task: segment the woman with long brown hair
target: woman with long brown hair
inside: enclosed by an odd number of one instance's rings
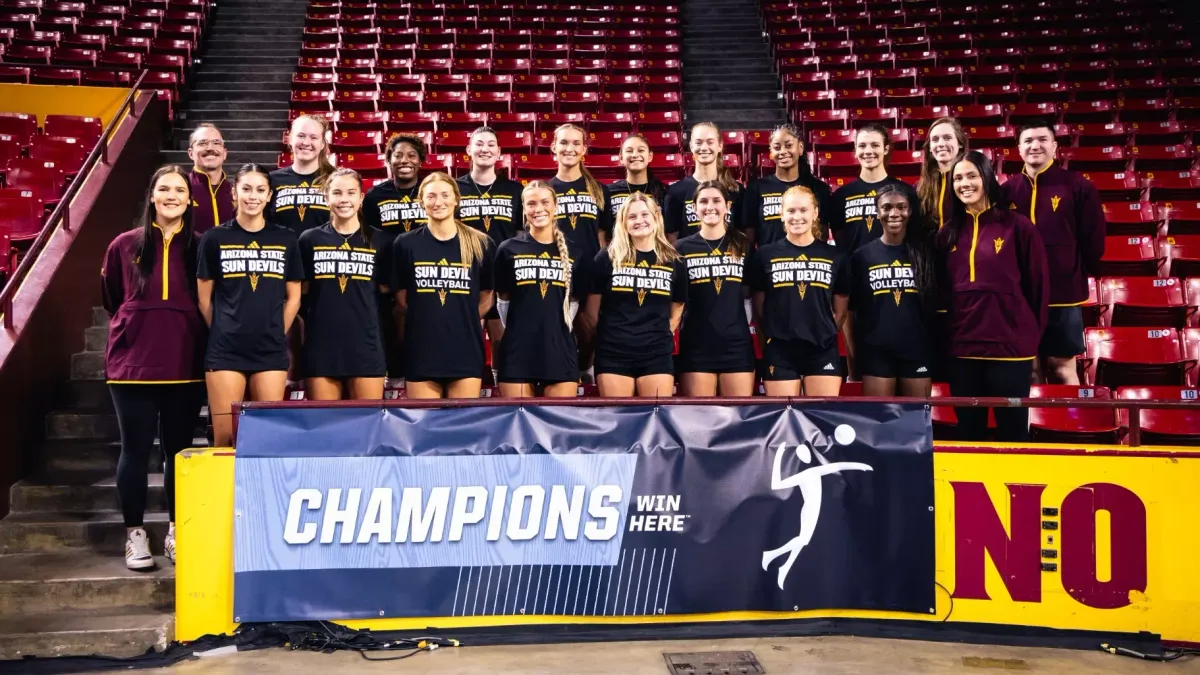
[[[693,174],[669,186],[663,207],[665,231],[671,241],[696,234],[700,227],[700,219],[695,209],[694,199],[697,187],[703,182],[716,181],[728,196],[726,224],[733,229],[742,230],[740,207],[743,189],[722,159],[723,145],[719,128],[712,122],[700,122],[693,126],[689,135],[689,147],[694,163]]]
[[[581,254],[589,260],[606,244],[612,229],[612,219],[609,205],[610,199],[608,189],[594,178],[584,164],[588,149],[584,130],[572,124],[564,124],[555,129],[553,150],[558,166],[557,174],[548,182],[555,191],[558,209],[558,227],[570,241],[578,247]]]
[[[952,117],[943,117],[934,121],[930,127],[924,144],[921,175],[917,188],[922,213],[939,231],[949,221],[957,200],[954,194],[950,172],[953,166],[967,151],[968,139],[960,123]]]
[[[485,361],[481,320],[492,306],[494,248],[488,235],[455,219],[455,210],[461,198],[456,181],[446,173],[434,172],[422,181],[418,192],[427,217],[427,226],[397,237],[393,245],[390,287],[397,305],[397,331],[402,337],[408,398],[477,398],[480,394]]]
[[[116,484],[126,531],[126,566],[137,571],[155,567],[143,523],[147,499],[149,457],[158,435],[164,459],[164,487],[170,523],[164,546],[167,559],[175,562],[173,470],[175,454],[191,445],[203,400],[203,359],[206,331],[198,306],[196,283],[198,237],[192,230],[189,176],[183,169],[173,165],[160,168],[152,177],[138,227],[118,235],[108,247],[101,273],[103,305],[111,315],[105,358],[105,373],[118,421],[121,445]]]
[[[554,189],[546,181],[534,180],[522,192],[524,231],[500,244],[496,254],[495,279],[496,305],[504,330],[497,357],[498,384],[504,397],[573,397],[577,395],[579,378],[578,349],[572,328],[578,309],[578,298],[586,297],[586,282],[582,273],[584,262],[556,224],[556,207]]]
[[[674,348],[673,333],[679,326],[687,296],[687,271],[682,258],[665,237],[661,213],[652,199],[641,193],[631,195],[617,215],[612,243],[597,255],[592,270],[593,284],[587,303],[587,326],[596,326],[596,377],[601,396],[671,396],[674,384],[672,352]]]
[[[628,136],[623,140],[618,158],[625,171],[625,177],[615,181],[608,185],[613,218],[630,195],[640,192],[653,198],[660,206],[664,204],[668,187],[656,178],[649,167],[655,156],[644,135],[634,133]]]

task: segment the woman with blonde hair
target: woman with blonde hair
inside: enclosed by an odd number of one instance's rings
[[[288,142],[292,155],[292,166],[277,169],[269,174],[272,197],[266,216],[268,220],[291,230],[298,236],[306,230],[322,225],[330,219],[323,187],[324,182],[334,169],[328,155],[327,137],[330,125],[324,117],[306,114],[297,117],[289,131]]]
[[[583,260],[556,224],[556,204],[554,190],[546,181],[529,182],[521,194],[525,230],[500,244],[496,253],[495,278],[496,305],[504,331],[497,356],[498,384],[504,397],[573,397],[577,395],[579,375],[578,350],[572,327],[578,308],[578,298],[583,297],[587,285],[582,276]]]
[[[587,327],[596,326],[596,351],[595,372],[601,396],[671,396],[674,384],[672,352],[674,347],[673,333],[678,328],[687,298],[687,269],[682,258],[665,236],[661,212],[652,199],[640,192],[629,197],[617,215],[612,242],[597,255],[590,274],[594,282],[587,303]]]
[[[664,208],[665,231],[672,241],[695,234],[701,228],[701,220],[695,209],[694,197],[698,186],[703,182],[714,181],[718,182],[727,195],[729,202],[726,219],[727,227],[742,230],[741,211],[742,187],[722,159],[723,145],[719,128],[712,122],[700,122],[693,126],[689,135],[689,146],[695,165],[693,174],[673,184],[668,188]]]
[[[759,248],[750,272],[755,320],[764,340],[762,376],[767,396],[838,396],[842,379],[842,369],[837,342],[838,333],[846,317],[849,303],[850,284],[845,255],[831,244],[824,241],[817,196],[805,186],[794,186],[784,193],[781,206],[785,237]]]
[[[558,211],[557,226],[571,243],[575,244],[585,259],[590,260],[606,244],[612,228],[612,219],[609,206],[610,198],[608,189],[596,180],[584,165],[587,152],[586,137],[582,128],[571,124],[564,124],[555,129],[553,151],[558,167],[557,173],[549,182],[556,195]]]
[[[968,139],[960,123],[952,117],[943,117],[934,121],[930,127],[924,144],[921,176],[916,187],[920,202],[921,213],[939,230],[948,223],[957,202],[954,192],[950,172],[954,165],[963,157],[967,150]]]
[[[364,196],[362,180],[357,172],[345,168],[334,171],[324,184],[332,221],[303,233],[298,240],[305,273],[301,311],[305,331],[302,358],[306,382],[306,396],[309,400],[382,399],[386,369],[376,298],[381,279],[374,233],[360,222],[360,210]]]
[[[427,226],[399,236],[393,244],[390,289],[396,300],[397,333],[402,336],[408,398],[477,398],[480,394],[485,361],[481,320],[492,305],[494,248],[488,235],[456,219],[455,210],[461,198],[456,181],[446,173],[434,172],[421,181],[418,193],[427,216]]]

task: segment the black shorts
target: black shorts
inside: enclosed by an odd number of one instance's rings
[[[669,354],[664,356],[649,356],[609,355],[597,353],[595,358],[594,371],[596,375],[609,374],[635,378],[653,375],[674,375],[673,357]]]
[[[926,356],[911,358],[912,355],[899,355],[884,349],[861,344],[856,350],[855,355],[857,369],[860,375],[881,378],[908,378],[912,379],[931,378],[931,360]]]
[[[754,372],[755,361],[752,343],[748,343],[736,347],[723,345],[721,349],[681,349],[680,353],[675,357],[676,371],[680,373],[703,373],[720,374],[750,372]]]
[[[516,378],[498,378],[498,384],[513,384],[530,385],[536,390],[549,386],[570,382],[574,384],[578,384],[578,378],[571,380],[556,380],[538,379]]]
[[[842,376],[841,358],[838,352],[836,341],[830,348],[820,348],[807,342],[771,339],[763,346],[762,380],[781,381],[797,380],[807,376]]]
[[[1059,307],[1051,306],[1048,311],[1047,323],[1039,345],[1038,356],[1045,357],[1072,358],[1085,352],[1083,316],[1081,306],[1069,306]]]
[[[224,354],[214,353],[206,355],[204,365],[205,371],[231,371],[243,373],[248,375],[261,372],[288,371],[289,367],[289,360],[287,352],[283,351],[277,355],[261,355],[249,356],[234,354]]]

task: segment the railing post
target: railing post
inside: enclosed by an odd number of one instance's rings
[[[1130,428],[1128,441],[1128,445],[1132,447],[1139,447],[1141,444],[1140,431],[1141,433],[1140,422],[1140,407],[1136,405],[1131,405],[1129,409],[1129,424]]]
[[[106,165],[108,165],[108,140],[107,136],[103,136],[100,140],[101,150],[101,161]]]
[[[61,215],[61,226],[65,232],[70,232],[71,223],[70,222],[70,204],[66,203]]]

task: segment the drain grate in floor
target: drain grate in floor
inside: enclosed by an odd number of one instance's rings
[[[716,652],[681,653],[663,653],[670,675],[748,675],[761,674],[766,672],[751,651],[720,651]]]

